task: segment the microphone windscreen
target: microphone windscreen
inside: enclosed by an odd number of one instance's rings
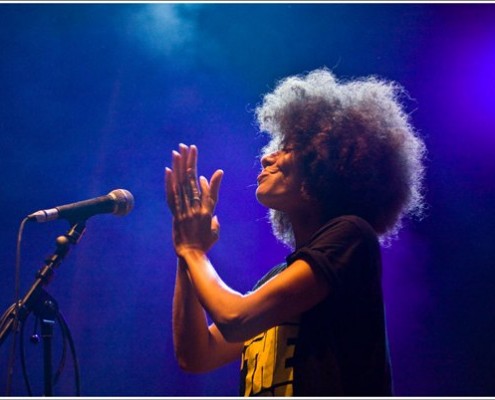
[[[134,206],[134,198],[132,194],[128,191],[124,189],[115,189],[108,194],[114,201],[114,205],[113,214],[120,216],[124,216],[131,212]]]

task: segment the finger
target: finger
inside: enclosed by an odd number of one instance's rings
[[[195,145],[191,145],[187,154],[186,165],[186,171],[188,183],[188,194],[189,194],[192,206],[201,206],[200,197],[200,193],[199,186],[197,180],[197,164],[198,150]]]
[[[181,188],[180,195],[180,196],[182,203],[183,209],[182,207],[182,212],[186,214],[190,213],[189,212],[192,208],[193,202],[188,190],[184,190],[187,188]]]
[[[187,180],[186,172],[187,170],[187,162],[189,149],[186,145],[181,143],[179,145],[180,161],[179,166],[180,184],[184,184]]]
[[[173,174],[171,169],[167,167],[165,170],[165,176],[164,174],[165,184],[165,188],[166,200],[169,208],[171,212],[175,215],[176,207],[174,195],[174,191]]]
[[[179,151],[173,151],[173,161],[175,177],[174,181],[175,197],[175,202],[177,206],[177,212],[184,213],[190,209],[191,203],[190,199],[191,197],[191,191],[188,182],[187,175],[185,169],[189,147],[183,144],[179,144]]]
[[[215,207],[215,202],[211,199],[210,194],[210,189],[208,181],[204,176],[199,177],[199,181],[201,189],[201,201],[202,207],[204,207],[212,213]]]
[[[173,152],[172,150],[172,169],[175,180],[175,182],[177,185],[180,181],[181,156],[180,153],[174,150]]]
[[[203,176],[200,177],[200,184],[202,192],[201,198],[202,206],[206,208],[212,214],[217,204],[220,184],[223,176],[223,170],[217,170],[213,175],[210,182]]]
[[[188,176],[189,188],[190,204],[195,208],[201,207],[201,196],[197,181],[196,176],[194,172],[190,167],[187,172]]]
[[[195,145],[191,145],[189,149],[189,151],[186,164],[186,170],[187,170],[191,169],[196,177],[197,175],[197,166],[198,150],[196,146]]]
[[[167,202],[172,213],[175,218],[184,211],[184,203],[180,195],[179,189],[177,185],[175,184],[175,180],[172,172],[170,172],[169,177],[167,181],[168,188],[167,189]]]
[[[215,171],[210,180],[209,186],[210,190],[210,196],[211,198],[214,202],[216,204],[218,200],[218,196],[221,182],[223,178],[224,173],[223,170],[218,169],[220,170]]]
[[[211,230],[214,234],[218,236],[220,229],[220,224],[217,216],[216,215],[212,217],[211,224]]]
[[[200,199],[200,193],[199,186],[197,180],[197,163],[198,151],[196,145],[190,145],[186,163],[188,181],[192,205],[201,206]]]
[[[190,148],[182,142],[179,146],[180,157],[181,155],[179,166],[180,170],[179,177],[179,184],[181,192],[180,193],[182,197],[184,206],[186,210],[190,209],[194,202],[192,197],[200,197],[193,195],[192,188],[190,182],[188,170],[188,161],[190,158]]]
[[[172,153],[172,163],[173,167],[172,172],[172,178],[174,201],[176,212],[183,212],[185,205],[183,193],[183,189],[181,183],[181,168],[182,158],[181,154],[174,150]]]
[[[215,215],[212,219],[211,222],[211,233],[213,237],[214,242],[215,242],[219,239],[220,233],[220,225],[218,219],[219,218]]]

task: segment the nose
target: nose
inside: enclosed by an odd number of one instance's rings
[[[261,159],[261,164],[263,168],[265,168],[270,165],[274,164],[276,162],[276,158],[279,153],[279,151],[276,151],[269,154],[264,155]]]

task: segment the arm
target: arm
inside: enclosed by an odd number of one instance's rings
[[[173,333],[175,354],[180,367],[185,371],[197,373],[210,371],[234,360],[240,356],[243,343],[227,343],[214,324],[209,327],[204,310],[198,300],[190,281],[187,270],[187,266],[182,258],[178,261],[173,303]]]
[[[267,282],[255,291],[247,295],[241,295],[228,287],[217,274],[204,252],[193,249],[182,252],[182,256],[186,260],[192,283],[194,287],[199,301],[210,315],[224,338],[230,342],[244,341],[269,328],[285,321],[313,307],[325,298],[329,292],[329,287],[325,279],[319,277],[307,262],[303,260],[297,260],[281,273]]]
[[[182,257],[178,258],[173,304],[173,313],[172,322],[174,346],[174,351],[179,365],[183,370],[195,373],[211,371],[240,357],[243,343],[228,343],[223,337],[214,324],[208,326],[208,322],[203,308],[199,302],[187,271],[187,265]],[[176,181],[184,179],[184,175],[178,175],[187,168],[196,169],[195,157],[190,157],[188,166],[183,164],[187,161],[187,147],[181,145],[180,150],[182,157],[174,153],[174,171],[176,175],[172,177],[172,172],[167,168],[166,175],[166,185],[167,201],[172,211],[172,206],[175,202]],[[213,217],[204,248],[209,249],[217,239],[219,226],[217,219]],[[217,174],[217,179],[213,185],[214,190],[218,191],[219,179],[222,177]],[[195,153],[196,149],[192,147],[190,152]]]

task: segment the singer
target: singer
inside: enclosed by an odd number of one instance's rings
[[[421,215],[423,207],[422,185],[424,169],[425,144],[412,126],[400,100],[403,89],[396,83],[370,77],[345,82],[337,79],[330,70],[323,68],[306,74],[284,78],[256,109],[256,116],[261,130],[269,134],[271,140],[263,150],[256,194],[258,201],[267,207],[274,234],[293,250],[284,261],[265,274],[248,294],[241,294],[227,286],[218,275],[207,257],[207,252],[218,240],[219,222],[214,213],[223,172],[218,169],[209,180],[203,177],[197,178],[197,147],[182,145],[172,153],[172,168],[166,168],[166,199],[173,216],[173,239],[178,261],[173,307],[173,329],[175,353],[180,367],[189,372],[208,372],[238,358],[241,372],[240,396],[389,396],[393,394],[381,282],[381,246],[396,237],[404,217]],[[208,327],[205,312],[210,316],[213,323]]]

